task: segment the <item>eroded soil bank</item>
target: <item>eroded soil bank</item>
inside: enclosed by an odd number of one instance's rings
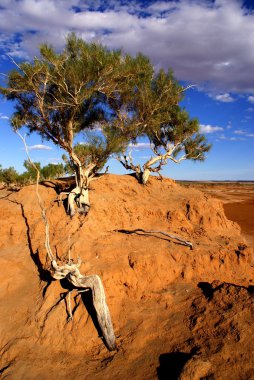
[[[224,208],[227,218],[238,223],[240,225],[242,234],[246,239],[248,243],[254,248],[254,182],[225,182],[211,183],[207,182],[199,183],[192,182],[189,186],[199,189],[217,199],[219,199],[223,202]]]
[[[139,185],[132,176],[105,175],[92,184],[91,197],[92,208],[87,217],[77,215],[72,220],[67,216],[64,207],[56,202],[57,194],[54,188],[40,186],[40,192],[45,202],[50,225],[52,250],[60,262],[67,259],[70,240],[72,258],[81,257],[83,262],[81,269],[82,274],[98,274],[102,278],[117,338],[117,352],[108,352],[99,336],[93,318],[89,294],[73,294],[72,303],[74,320],[68,323],[65,299],[66,287],[64,282],[51,281],[48,270],[50,266],[44,247],[44,228],[33,185],[14,193],[7,194],[1,199],[0,278],[0,321],[1,377],[8,379],[67,379],[177,379],[254,379],[254,363],[252,348],[254,299],[253,294],[253,249],[247,245],[238,225],[226,218],[222,202],[194,189],[180,186],[168,179],[161,181],[153,177],[146,187]],[[193,251],[171,239],[154,234],[147,235],[127,232],[138,228],[163,231],[180,236],[194,244]]]

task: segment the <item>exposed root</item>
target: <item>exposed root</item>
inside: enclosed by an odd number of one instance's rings
[[[109,350],[115,350],[116,347],[114,331],[109,311],[107,304],[103,285],[100,277],[96,275],[88,276],[84,276],[78,271],[81,264],[81,260],[79,257],[77,263],[73,262],[70,257],[70,235],[69,238],[68,263],[62,266],[58,265],[50,247],[49,225],[44,205],[39,193],[39,185],[40,171],[30,158],[25,139],[16,129],[17,133],[22,140],[30,163],[37,172],[36,193],[38,201],[41,211],[41,215],[45,225],[45,246],[47,254],[51,262],[52,268],[51,276],[56,280],[60,280],[66,278],[70,284],[81,292],[87,290],[91,290],[92,294],[94,308],[96,312],[97,318],[105,343]],[[75,213],[74,200],[77,203],[79,212],[86,213],[90,210],[90,204],[88,196],[88,187],[85,188],[77,186],[69,193],[68,200],[68,209],[72,217]],[[54,308],[67,296],[67,311],[69,320],[73,320],[73,315],[71,305],[71,290],[65,294],[66,295],[55,303],[47,312],[41,328],[43,330],[49,315]]]
[[[90,208],[90,204],[88,196],[88,189],[82,189],[78,186],[69,192],[61,192],[58,199],[58,204],[63,201],[62,200],[62,196],[64,195],[68,195],[68,203],[67,210],[68,214],[72,217],[76,214],[75,205],[75,201],[79,209],[77,209],[79,214],[85,214],[85,215],[89,212]]]
[[[162,231],[150,230],[139,229],[129,230],[125,230],[121,229],[123,230],[115,230],[116,232],[120,232],[124,233],[129,234],[135,233],[142,232],[146,234],[153,234],[151,233],[161,234],[177,241],[184,245],[188,246],[191,249],[193,249],[193,245],[192,243],[181,238],[177,236],[173,235],[167,233]]]
[[[59,280],[65,278],[69,281],[71,285],[78,289],[91,290],[92,292],[93,304],[96,312],[97,318],[105,343],[107,347],[110,351],[115,350],[116,346],[115,337],[114,331],[110,315],[106,300],[104,289],[101,279],[98,275],[84,276],[79,272],[79,268],[81,261],[79,260],[77,264],[71,263],[60,266],[54,260],[52,263],[54,270],[52,273],[52,277]]]

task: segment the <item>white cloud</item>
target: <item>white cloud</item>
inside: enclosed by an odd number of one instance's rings
[[[221,127],[216,126],[206,125],[201,124],[200,127],[200,131],[201,133],[205,133],[209,134],[220,131],[223,131],[223,128]]]
[[[254,96],[250,96],[246,99],[251,103],[254,103]]]
[[[8,120],[10,118],[7,116],[2,113],[0,113],[0,119],[4,120]]]
[[[130,143],[129,146],[131,148],[141,149],[144,148],[150,148],[151,146],[151,145],[148,141],[147,143],[145,142],[142,142],[138,143]]]
[[[194,0],[164,1],[140,2],[123,2],[119,0],[109,0],[105,2],[101,0],[83,2],[76,0],[1,0],[0,25],[0,47],[16,56],[26,55],[33,56],[37,54],[37,46],[42,42],[48,41],[58,49],[63,47],[66,34],[71,31],[75,31],[85,39],[90,40],[100,41],[112,48],[122,48],[126,51],[133,53],[140,51],[149,56],[157,67],[172,67],[178,79],[202,85],[204,82],[208,88],[227,93],[233,92],[254,93],[253,77],[252,73],[254,60],[253,52],[254,38],[254,13],[244,9],[243,4],[240,0],[222,1],[223,0],[207,1]],[[221,99],[229,102],[230,96]]]
[[[236,100],[228,93],[224,93],[226,94],[221,94],[214,97],[214,99],[219,100],[217,101],[228,103],[233,102]]]
[[[38,144],[36,145],[28,146],[28,149],[31,150],[51,150],[53,149],[49,146],[44,145],[40,144]]]
[[[247,137],[254,137],[254,134],[246,134]]]
[[[235,137],[230,137],[229,140],[232,141],[245,141],[246,139],[245,138]]]
[[[246,133],[246,131],[239,129],[241,130],[236,130],[235,129],[234,134],[242,135],[245,135]]]
[[[55,158],[51,159],[49,163],[53,165],[57,165],[63,162],[62,159],[58,158]]]

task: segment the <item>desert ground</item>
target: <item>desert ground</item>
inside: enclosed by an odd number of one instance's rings
[[[246,240],[254,249],[254,182],[191,182],[186,185],[199,189],[204,192],[222,201],[227,218],[238,223],[240,225],[242,234],[246,239]]]
[[[81,273],[85,275],[96,274],[100,276],[104,286],[116,336],[117,350],[108,351],[101,337],[91,305],[91,292],[80,294],[74,293],[71,302],[73,320],[69,321],[65,295],[68,290],[65,281],[54,281],[50,275],[51,268],[45,249],[45,229],[33,184],[18,191],[1,190],[0,284],[0,348],[1,354],[0,379],[74,379],[193,380],[206,379],[239,380],[254,379],[253,337],[254,333],[253,315],[254,307],[253,214],[254,185],[193,183],[181,185],[169,179],[152,178],[146,186],[139,185],[134,177],[107,174],[92,183],[90,194],[92,207],[88,215],[76,215],[71,220],[62,204],[57,202],[61,183],[41,184],[38,189],[44,201],[50,226],[50,244],[58,261],[64,264],[70,252],[74,261],[79,255],[82,260]],[[131,232],[136,229],[163,231],[185,239],[193,244],[193,249],[172,238],[155,233]]]

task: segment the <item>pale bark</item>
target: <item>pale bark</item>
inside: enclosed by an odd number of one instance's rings
[[[68,198],[68,212],[71,217],[72,217],[76,214],[75,207],[75,199],[78,207],[78,212],[81,213],[87,214],[88,213],[90,209],[90,205],[88,187],[87,189],[81,188],[77,186],[69,193]]]
[[[69,243],[69,249],[68,254],[69,258],[68,263],[62,266],[58,265],[50,247],[50,242],[49,225],[44,205],[39,192],[38,183],[39,185],[40,172],[29,156],[29,154],[25,139],[17,130],[16,132],[23,141],[29,161],[36,171],[37,172],[36,193],[41,211],[41,215],[45,225],[45,248],[51,263],[52,268],[51,275],[54,279],[59,280],[66,278],[74,288],[91,290],[92,294],[93,304],[97,317],[98,322],[107,348],[111,351],[116,349],[116,345],[114,331],[108,307],[106,302],[106,298],[102,281],[98,275],[85,276],[81,275],[79,268],[81,265],[81,259],[79,258],[77,263],[74,263],[70,258],[70,235],[68,239]],[[81,191],[81,202],[87,202],[86,193],[82,193],[82,189],[75,189],[77,192]],[[72,314],[70,299],[70,294],[68,294],[69,317],[72,319],[73,315]]]
[[[146,230],[142,229],[138,228],[140,229],[128,230],[115,230],[118,232],[123,232],[128,234],[137,233],[141,232],[145,234],[160,234],[168,237],[177,241],[182,244],[187,246],[191,249],[193,249],[193,244],[190,242],[178,236],[167,233],[163,231],[155,230]]]
[[[98,275],[84,276],[79,272],[80,261],[76,264],[70,263],[60,266],[54,260],[52,263],[53,270],[52,277],[58,280],[65,278],[77,289],[90,289],[92,293],[93,304],[95,309],[97,318],[105,343],[107,347],[110,351],[115,350],[116,347],[115,336],[109,310],[106,302],[106,298],[104,288],[101,280]]]
[[[145,168],[145,169],[141,174],[140,179],[140,183],[144,185],[146,184],[149,178],[151,170],[150,172],[149,168]]]
[[[96,166],[96,163],[90,163],[87,167],[83,168],[81,162],[78,157],[73,150],[69,153],[75,169],[76,186],[70,193],[68,197],[68,212],[72,218],[76,213],[75,208],[75,200],[78,207],[78,212],[81,213],[86,214],[90,211],[89,190],[89,185],[94,175],[93,170]]]

